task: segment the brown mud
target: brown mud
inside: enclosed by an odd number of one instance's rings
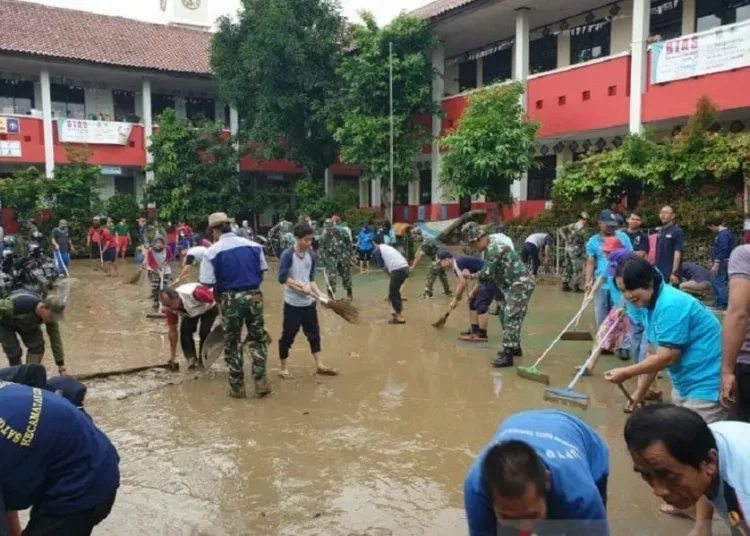
[[[417,271],[404,286],[406,325],[388,326],[387,277],[377,272],[354,276],[355,303],[361,310],[362,323],[350,326],[329,311],[320,311],[325,364],[340,370],[339,378],[313,376],[313,363],[303,333],[298,334],[289,363],[294,379],[280,380],[276,342],[270,346],[269,375],[275,393],[267,399],[230,400],[223,359],[206,373],[156,371],[89,382],[88,411],[119,449],[123,482],[114,511],[97,533],[116,535],[331,535],[354,536],[409,535],[462,535],[467,533],[462,498],[463,479],[474,458],[506,416],[521,410],[551,406],[542,400],[545,386],[517,378],[514,369],[493,370],[489,364],[502,337],[497,317],[491,317],[489,349],[458,348],[455,339],[468,320],[462,303],[441,331],[430,326],[449,306],[437,282],[435,300],[419,300],[426,274]],[[132,261],[122,266],[120,278],[108,278],[86,261],[72,263],[68,313],[62,328],[69,372],[77,374],[163,363],[169,358],[166,322],[145,318],[150,309],[148,279],[134,286],[124,283],[136,269]],[[610,444],[609,514],[614,534],[688,534],[691,523],[665,517],[647,485],[634,473],[622,439],[624,396],[601,379],[601,372],[620,363],[614,357],[604,357],[597,376],[583,379],[578,388],[592,396],[589,411],[574,411],[595,427]],[[531,365],[580,306],[580,294],[562,294],[556,286],[540,285],[535,293],[523,334],[524,357],[517,364]],[[550,374],[553,386],[565,386],[590,349],[587,343],[562,341],[539,368]],[[280,333],[281,289],[271,267],[264,286],[268,330],[277,342]],[[581,323],[582,330],[594,320],[590,311]],[[44,360],[51,369],[51,355]]]

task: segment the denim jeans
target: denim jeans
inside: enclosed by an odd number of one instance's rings
[[[631,357],[634,359],[635,363],[639,363],[645,358],[648,347],[648,342],[645,333],[645,327],[637,322],[631,320],[630,326],[631,340]]]
[[[715,295],[715,306],[720,309],[726,309],[728,304],[728,261],[722,261],[719,265],[718,274],[711,279],[711,285]]]
[[[610,294],[608,289],[603,287],[599,289],[594,297],[594,307],[596,324],[598,329],[606,318],[613,305]]]

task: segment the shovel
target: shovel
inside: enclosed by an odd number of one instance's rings
[[[209,368],[220,358],[224,351],[225,347],[225,331],[222,324],[218,324],[211,332],[205,340],[200,358],[206,370]],[[272,339],[266,330],[265,334],[267,344],[272,343]],[[243,342],[243,345],[247,344],[249,338],[249,334]]]
[[[559,340],[576,341],[592,341],[593,337],[589,331],[576,330],[575,328],[578,328],[583,313],[591,301],[593,301],[593,293],[586,293],[583,298],[581,307],[578,312],[575,318],[575,325],[572,330],[570,324],[562,334]]]

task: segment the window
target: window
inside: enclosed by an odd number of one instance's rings
[[[530,73],[532,74],[550,71],[556,69],[558,64],[557,54],[558,44],[558,39],[556,35],[539,38],[530,42],[530,48],[529,52],[530,56],[529,63]]]
[[[610,51],[611,23],[600,19],[588,25],[572,29],[571,33],[570,54],[570,64],[572,65],[608,56]],[[588,31],[589,28],[602,24],[598,30]],[[580,33],[575,34],[575,30],[588,30]]]
[[[408,189],[408,184],[404,185],[396,184],[394,185],[395,193],[395,205],[409,205],[408,193],[409,187]]]
[[[651,9],[662,9],[661,13],[652,11],[650,17],[650,36],[658,36],[659,40],[666,40],[675,38],[682,35],[683,2],[679,1],[672,5],[671,9],[663,10],[664,0],[651,0]]]
[[[419,205],[430,205],[432,202],[432,174],[431,169],[423,169],[419,171]]]
[[[58,84],[51,84],[51,106],[53,118],[62,118],[86,119],[85,108],[85,96],[84,89]]]
[[[499,51],[483,58],[483,85],[488,85],[510,79],[512,76],[512,47]]]
[[[33,82],[0,79],[0,113],[28,115],[34,106],[34,91]]]
[[[135,122],[135,95],[133,91],[114,90],[113,93],[114,120],[124,122]]]
[[[129,176],[113,176],[114,184],[114,188],[115,194],[126,194],[131,196],[136,197],[136,182],[135,177]]]
[[[152,94],[152,117],[157,118],[168,108],[175,109],[175,99],[172,95],[158,94]]]
[[[186,101],[186,115],[189,121],[200,122],[207,120],[214,121],[216,117],[215,112],[215,103],[214,99],[194,98],[188,98]]]
[[[477,64],[475,59],[471,61],[462,63],[459,64],[459,92],[477,88]]]
[[[707,30],[724,25],[731,24],[745,20],[750,19],[750,0],[696,0],[696,31],[698,32]]]
[[[540,164],[540,168],[528,171],[528,179],[527,200],[547,200],[551,198],[551,192],[553,183],[557,176],[556,163],[557,158],[554,154],[546,156],[536,157]]]

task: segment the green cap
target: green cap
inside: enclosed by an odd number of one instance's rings
[[[43,302],[44,306],[48,309],[55,315],[56,319],[58,319],[62,317],[64,313],[66,306],[64,301],[56,295],[46,297]]]
[[[465,242],[471,243],[476,241],[480,239],[481,237],[486,235],[486,230],[475,222],[467,222],[462,228],[462,235]]]

